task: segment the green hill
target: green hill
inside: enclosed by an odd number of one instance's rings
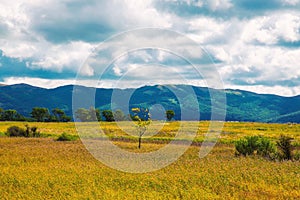
[[[121,109],[124,113],[128,113],[131,107],[150,107],[156,105],[161,105],[166,110],[170,109],[176,111],[175,119],[195,120],[199,119],[199,115],[198,108],[200,111],[200,120],[210,120],[212,100],[217,105],[223,103],[218,99],[211,99],[209,91],[214,92],[217,97],[221,90],[210,89],[203,87],[197,87],[185,85],[156,85],[154,86],[146,86],[136,89],[113,89],[91,88],[80,86],[76,86],[78,94],[85,99],[87,93],[95,91],[95,106],[101,110],[108,109]],[[291,122],[300,123],[300,96],[290,97],[285,97],[267,94],[258,94],[251,92],[227,89],[225,90],[226,98],[226,121],[246,121],[269,122],[278,122],[280,123]],[[0,107],[4,109],[15,109],[23,115],[28,116],[33,107],[46,107],[50,110],[57,107],[63,109],[68,115],[72,115],[72,101],[73,85],[64,86],[53,89],[46,89],[23,84],[4,86],[0,87]],[[152,115],[158,119],[164,119],[163,109],[156,109]],[[112,103],[111,101],[113,93],[116,97]],[[128,98],[129,108],[126,102],[122,101]]]

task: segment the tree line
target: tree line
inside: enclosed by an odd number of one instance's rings
[[[82,122],[101,121],[105,121],[109,122],[116,121],[128,121],[130,120],[137,121],[138,117],[141,119],[145,119],[145,116],[140,116],[142,115],[141,113],[145,114],[144,112],[140,112],[136,113],[135,109],[141,109],[139,108],[133,108],[131,113],[127,115],[124,114],[122,110],[118,109],[114,111],[110,110],[103,110],[102,112],[98,109],[91,107],[90,109],[80,108],[75,112],[75,115],[76,119]],[[166,120],[171,121],[175,115],[175,112],[172,110],[167,110],[165,114]]]
[[[72,117],[66,115],[65,111],[61,109],[57,108],[52,109],[50,113],[49,108],[39,107],[33,107],[29,118],[22,115],[13,109],[3,110],[5,109],[0,108],[0,121],[22,121],[51,122],[67,122],[72,121]],[[125,115],[122,110],[118,109],[114,111],[110,110],[106,110],[100,111],[101,110],[93,107],[88,108],[90,109],[82,108],[76,109],[75,116],[75,121],[87,122],[98,121],[105,121],[109,122],[116,121],[121,121],[136,120],[137,115],[131,114]],[[167,110],[165,114],[166,114],[166,118],[169,122],[175,115],[174,110]]]
[[[24,121],[49,122],[68,122],[72,120],[72,118],[71,117],[66,115],[64,111],[62,109],[56,108],[52,109],[51,112],[47,108],[39,107],[33,107],[29,117],[26,117],[17,112],[16,110],[12,109],[5,110],[1,108],[0,109],[0,121]]]

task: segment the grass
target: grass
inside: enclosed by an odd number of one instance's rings
[[[231,143],[245,136],[260,135],[265,136],[273,140],[275,140],[279,138],[281,134],[287,135],[294,138],[294,143],[300,145],[300,124],[268,124],[262,123],[240,122],[226,122],[222,130],[222,133],[219,138],[219,142],[224,144]],[[70,135],[77,136],[78,134],[74,123],[38,123],[34,122],[30,123],[26,122],[0,122],[0,132],[2,136],[9,126],[16,126],[25,127],[25,124],[29,124],[31,127],[36,126],[43,137],[58,138],[62,133],[66,133]],[[128,139],[135,140],[136,130],[133,124],[128,122],[105,122],[97,123],[91,122],[89,123],[84,123],[84,126],[95,128],[98,127],[110,138],[120,138],[120,137]],[[154,121],[145,135],[144,140],[149,141],[153,140],[158,141],[164,141],[168,142],[174,138],[180,126],[180,122],[163,123],[159,121]],[[204,140],[204,135],[207,131],[209,126],[209,122],[206,121],[202,122],[183,122],[182,126],[185,133],[190,133],[197,132],[196,136],[194,140],[200,142]],[[151,134],[156,133],[155,136]],[[89,136],[87,133],[85,136]]]
[[[71,135],[76,136],[77,134],[73,123],[30,123],[30,126],[37,126],[41,133],[50,136],[46,138],[16,138],[0,137],[0,199],[300,199],[300,162],[273,162],[257,157],[234,157],[234,146],[231,142],[247,135],[263,135],[273,139],[279,138],[281,133],[294,137],[294,143],[300,143],[300,125],[247,123],[225,123],[221,139],[210,154],[201,160],[198,156],[199,152],[199,146],[191,146],[184,155],[175,162],[167,167],[158,171],[142,174],[129,174],[111,169],[95,159],[85,148],[80,140],[68,142],[59,142],[54,140],[64,132]],[[129,137],[128,141],[114,141],[115,144],[126,150],[141,153],[156,150],[165,145],[150,139],[144,142],[141,149],[137,149],[137,144],[128,133],[124,133],[113,123],[101,123],[102,128],[107,134],[116,138],[121,137]],[[151,137],[161,138],[167,140],[173,137],[178,127],[178,122],[173,122],[162,127],[159,123],[159,134]],[[8,127],[13,125],[22,126],[26,123],[19,122],[1,122],[0,127],[0,133],[5,132]],[[201,139],[208,126],[208,122],[201,122],[198,131],[196,139]],[[199,123],[195,122],[183,122],[187,129],[191,126],[197,127]],[[122,122],[128,129],[134,132],[134,128]],[[96,122],[91,124],[93,126],[97,126]]]

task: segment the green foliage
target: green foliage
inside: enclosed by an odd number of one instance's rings
[[[105,110],[101,112],[103,113],[102,114],[105,119],[105,121],[110,122],[115,121],[113,113],[111,110]]]
[[[50,115],[49,110],[46,108],[45,108],[36,107],[32,109],[31,116],[33,118],[29,118],[25,117],[17,112],[18,111],[10,109],[8,110],[2,110],[4,109],[0,108],[0,121],[24,121],[31,122],[35,121],[40,122],[67,122],[71,121],[71,117],[67,116],[64,112],[64,111],[58,108],[53,109],[52,111],[53,115]]]
[[[3,118],[2,120],[4,111],[1,107],[0,109],[0,121],[3,121]]]
[[[12,126],[8,128],[6,134],[7,136],[12,137],[27,137],[26,133],[24,129],[17,126]]]
[[[122,110],[118,109],[113,113],[114,119],[116,121],[125,121],[126,119],[126,117]]]
[[[294,139],[288,136],[282,135],[281,135],[279,139],[279,141],[277,141],[277,145],[280,152],[279,155],[278,153],[280,159],[283,160],[291,160],[292,158],[292,152],[293,148],[291,142]]]
[[[276,157],[276,147],[269,139],[264,137],[260,137],[258,141],[257,152],[257,154],[261,156],[266,158],[275,159]]]
[[[67,116],[63,110],[58,108],[56,108],[52,110],[53,116],[50,117],[53,118],[49,121],[62,122],[67,122],[71,121],[71,117]]]
[[[26,132],[26,136],[29,137],[39,137],[41,136],[40,132],[37,131],[37,127],[36,126],[30,127],[30,126],[26,124],[25,127],[26,127],[26,131],[24,132]]]
[[[75,113],[76,117],[76,119],[78,119],[82,122],[90,121],[89,120],[89,112],[88,110],[83,108],[79,108]]]
[[[6,110],[1,109],[0,112],[0,121],[25,121],[25,118],[15,110],[12,109]]]
[[[50,115],[48,110],[49,109],[45,108],[36,107],[32,109],[31,116],[32,118],[25,117],[20,114],[15,110],[11,109],[7,110],[2,110],[4,109],[0,108],[0,121],[24,121],[31,122],[35,121],[40,122],[67,122],[71,121],[71,117],[67,116],[64,112],[63,110],[56,108],[52,110],[53,115]]]
[[[148,109],[142,108],[132,108],[131,110],[134,114],[132,116],[133,120],[134,119],[138,133],[139,142],[138,145],[139,150],[141,147],[142,136],[144,135],[147,129],[151,122],[150,114]]]
[[[57,141],[74,141],[78,139],[78,137],[76,136],[70,135],[66,133],[62,133],[57,139]]]
[[[101,114],[99,109],[95,109],[94,107],[90,107],[89,111],[90,117],[90,121],[101,121]]]
[[[134,114],[131,114],[131,117],[133,121],[148,121],[151,117],[150,112],[149,114],[149,109],[145,108],[132,108],[131,111]]]
[[[101,121],[100,109],[96,109],[92,107],[89,108],[91,109],[80,108],[75,112],[76,118],[77,119],[78,119],[82,122],[88,122],[97,121]]]
[[[174,116],[175,116],[175,112],[172,110],[167,110],[166,113],[166,117],[168,121],[171,121]]]
[[[50,116],[49,111],[47,108],[39,107],[34,107],[32,110],[31,114],[32,118],[36,120],[38,122],[42,122],[49,121]]]
[[[4,121],[15,121],[15,120],[17,117],[17,112],[16,110],[8,109],[10,110],[5,110],[3,114],[3,117],[2,117]]]
[[[239,156],[239,154],[240,154],[244,156],[251,155],[253,155],[255,150],[257,150],[258,146],[258,141],[259,137],[257,136],[249,136],[244,138],[243,138],[237,141],[235,145],[236,150]]]
[[[296,161],[300,161],[300,152],[298,150],[294,155],[293,159]]]
[[[41,133],[37,131],[37,127],[33,126],[35,127],[30,127],[30,126],[26,124],[25,126],[26,128],[24,129],[17,126],[12,126],[7,129],[6,135],[10,137],[40,137]]]
[[[244,155],[242,156],[253,155],[256,153],[256,154],[264,157],[274,159],[275,157],[276,149],[274,144],[267,138],[260,136],[248,136],[239,140],[235,143],[236,153],[238,155]]]

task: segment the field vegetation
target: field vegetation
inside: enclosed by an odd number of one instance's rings
[[[137,174],[125,173],[109,168],[94,158],[85,148],[80,140],[66,141],[61,142],[56,140],[63,134],[74,137],[78,136],[74,123],[0,122],[0,199],[300,199],[300,161],[271,161],[255,155],[247,156],[235,156],[235,142],[247,136],[263,136],[276,144],[283,134],[293,139],[291,142],[294,148],[299,151],[300,141],[300,124],[272,124],[229,122],[225,124],[217,144],[209,155],[202,159],[199,158],[199,147],[209,126],[209,122],[181,122],[187,132],[197,126],[197,134],[193,144],[182,157],[167,167],[151,173]],[[134,135],[137,129],[128,122],[86,122],[85,126],[100,126],[105,133],[119,146],[126,150],[141,153],[152,151],[162,147],[175,136],[180,126],[180,122],[168,122],[164,124],[159,121],[153,121],[143,139],[143,144],[141,148],[137,148],[138,141]],[[26,123],[31,127],[36,127],[40,134],[40,138],[7,137],[5,133],[9,127],[16,126],[26,129]],[[151,135],[151,131],[158,131],[157,135]]]

